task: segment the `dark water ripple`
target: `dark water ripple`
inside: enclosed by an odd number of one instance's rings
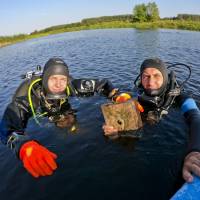
[[[69,133],[65,130],[56,128],[44,119],[43,128],[37,127],[31,119],[26,131],[50,149],[58,154],[58,169],[53,176],[35,180],[23,169],[22,165],[6,147],[0,145],[0,174],[1,178],[0,191],[1,199],[73,199],[133,199],[140,200],[153,199],[164,200],[169,198],[179,185],[181,173],[181,165],[187,144],[188,128],[179,110],[173,109],[168,116],[164,117],[159,124],[152,126],[146,124],[141,131],[143,136],[140,140],[124,139],[117,141],[111,141],[104,137],[101,126],[104,121],[100,109],[100,105],[108,101],[104,98],[97,95],[91,98],[84,99],[76,98],[71,99],[73,107],[78,109],[78,130],[76,134]],[[150,30],[120,29],[112,30],[101,30],[84,31],[54,35],[32,40],[6,47],[0,49],[0,118],[21,80],[20,75],[35,68],[38,64],[43,65],[52,56],[63,57],[70,67],[71,74],[77,78],[81,77],[108,78],[119,88],[131,91],[133,87],[133,82],[139,71],[139,66],[145,58],[157,56],[168,62],[182,62],[192,66],[192,76],[185,88],[186,92],[192,94],[196,101],[200,103],[199,57],[200,49],[200,32],[195,32],[172,30]],[[180,67],[176,69],[178,80],[183,81],[187,76],[187,72]]]

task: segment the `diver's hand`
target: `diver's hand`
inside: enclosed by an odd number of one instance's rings
[[[200,152],[190,152],[185,158],[183,168],[183,178],[188,182],[192,182],[193,180],[193,175],[191,174],[194,174],[198,176],[200,176]]]
[[[71,114],[67,114],[69,115],[66,115],[62,118],[57,121],[56,122],[56,126],[62,128],[68,128],[72,127],[75,123],[76,119],[75,120],[75,115]]]
[[[131,99],[132,98],[130,94],[126,93],[119,93],[121,94],[117,94],[113,96],[112,100],[116,103],[122,103],[127,101]]]
[[[32,140],[25,143],[21,146],[19,154],[20,160],[22,160],[23,164],[25,168],[33,177],[37,178],[40,176],[52,175],[53,171],[56,170],[57,166],[55,160],[57,157],[57,155],[53,153],[46,148],[39,144],[35,141]]]
[[[110,137],[112,137],[112,139],[118,138],[119,137],[118,130],[112,126],[107,125],[103,125],[102,128],[104,132],[104,135]]]
[[[115,89],[112,89],[108,95],[108,98],[112,98],[116,95],[118,95],[116,94],[120,91],[119,90],[118,88],[113,88]]]

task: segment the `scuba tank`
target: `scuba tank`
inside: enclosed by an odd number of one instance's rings
[[[37,77],[41,77],[42,73],[42,68],[39,64],[38,66],[37,64],[36,69],[35,71],[29,71],[25,74],[22,74],[21,77],[23,79],[32,79],[35,75]]]
[[[13,100],[19,97],[24,96],[28,96],[28,92],[29,88],[33,81],[37,80],[35,79],[40,79],[42,74],[42,69],[40,65],[37,65],[36,70],[32,71],[28,71],[26,74],[22,74],[20,77],[24,80],[17,89],[13,97]],[[33,90],[34,94],[37,96],[35,93],[35,90]]]

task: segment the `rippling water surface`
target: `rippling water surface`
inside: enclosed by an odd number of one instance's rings
[[[59,129],[44,121],[43,127],[37,127],[31,119],[26,131],[47,147],[58,154],[58,169],[53,176],[34,179],[23,169],[22,165],[15,157],[9,149],[0,144],[0,199],[74,199],[108,199],[163,200],[168,199],[179,186],[181,173],[181,166],[187,143],[187,135],[188,129],[179,110],[174,109],[158,124],[153,126],[147,125],[142,130],[142,136],[141,140],[125,139],[111,141],[104,137],[101,127],[104,121],[100,110],[100,105],[108,100],[97,95],[90,98],[71,98],[72,106],[78,109],[78,130],[76,134],[69,133],[65,130]],[[133,82],[139,71],[139,66],[145,58],[157,56],[168,62],[182,62],[192,66],[192,76],[185,88],[188,93],[192,94],[199,105],[200,73],[200,33],[176,30],[149,30],[143,31],[132,29],[110,29],[75,32],[59,34],[32,40],[5,47],[0,49],[0,117],[2,117],[5,108],[21,81],[20,75],[35,68],[37,64],[43,65],[50,57],[58,56],[64,59],[70,68],[71,75],[76,78],[88,77],[95,78],[108,78],[118,87],[124,90],[132,90]],[[187,77],[187,71],[179,67],[177,77],[182,80]]]

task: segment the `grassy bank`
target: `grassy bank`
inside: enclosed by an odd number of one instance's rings
[[[128,20],[125,21],[119,21],[97,22],[99,23],[95,22],[86,23],[83,21],[79,23],[77,23],[62,25],[51,27],[48,28],[40,31],[36,31],[30,34],[23,34],[12,36],[0,37],[0,47],[1,47],[12,44],[30,39],[37,38],[44,36],[48,36],[48,35],[66,32],[95,29],[119,28],[127,28],[148,29],[155,29],[159,28],[176,29],[187,30],[200,31],[200,21],[177,20],[161,20],[153,22],[132,22]]]
[[[143,29],[159,28],[174,29],[188,30],[195,31],[200,31],[200,21],[196,21],[180,20],[161,20],[153,22],[152,22],[134,23],[133,26],[134,28]]]
[[[38,33],[40,34],[35,35],[37,34],[33,35],[23,34],[11,36],[0,36],[0,47],[2,47],[12,44],[19,42],[21,42],[29,39],[38,38],[40,37],[50,35],[48,34],[44,34]]]

